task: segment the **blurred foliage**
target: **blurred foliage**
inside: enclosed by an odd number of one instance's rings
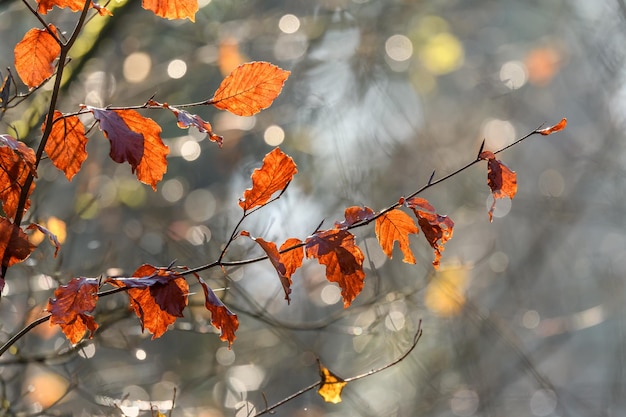
[[[558,135],[531,139],[499,156],[518,173],[518,193],[512,205],[499,200],[491,225],[486,214],[491,202],[484,166],[474,168],[423,195],[456,223],[455,235],[446,248],[440,273],[431,271],[432,251],[419,236],[412,242],[418,265],[402,264],[399,253],[389,262],[373,239],[373,230],[359,230],[358,242],[366,253],[366,288],[351,308],[343,310],[337,288],[326,281],[322,269],[310,263],[295,274],[291,305],[285,303],[279,281],[268,262],[208,274],[204,277],[239,315],[242,324],[232,351],[217,339],[200,297],[193,296],[185,319],[158,341],[150,341],[127,311],[124,297],[109,297],[96,311],[101,326],[95,339],[71,348],[58,331],[40,325],[0,360],[0,383],[4,414],[148,415],[151,405],[167,414],[176,393],[174,416],[247,416],[318,380],[317,357],[343,379],[391,362],[408,348],[421,318],[425,334],[411,356],[390,370],[346,385],[340,404],[327,404],[313,391],[279,408],[279,416],[488,416],[509,415],[560,416],[623,415],[626,411],[624,291],[626,232],[623,227],[624,209],[624,55],[625,15],[622,1],[365,0],[203,1],[195,23],[161,20],[129,0],[110,3],[114,17],[92,19],[75,47],[60,111],[73,111],[79,103],[102,106],[142,104],[151,97],[172,105],[206,99],[235,66],[249,60],[266,60],[293,72],[282,95],[270,109],[247,119],[203,108],[197,111],[226,139],[222,150],[193,130],[180,130],[167,112],[144,112],[164,126],[164,137],[171,150],[168,173],[155,193],[135,180],[128,168],[108,161],[109,144],[93,131],[84,168],[70,184],[47,160],[42,164],[31,217],[67,231],[60,257],[52,259],[53,248],[43,245],[24,266],[13,268],[0,307],[3,341],[38,315],[54,287],[76,276],[130,273],[143,262],[195,266],[216,258],[240,215],[237,202],[264,154],[278,144],[297,162],[299,173],[283,197],[247,220],[244,226],[253,235],[276,241],[310,235],[323,219],[325,226],[341,218],[344,208],[356,204],[381,209],[425,184],[434,169],[436,179],[474,159],[483,139],[487,150],[499,149],[543,123],[552,124],[568,116],[569,127]],[[19,1],[0,2],[0,67],[12,66],[12,47],[35,22]],[[46,102],[46,92],[2,118],[2,132],[14,133],[30,144],[37,140]],[[230,261],[261,253],[250,240],[238,239],[227,254]],[[74,15],[56,10],[46,18],[69,30]]]

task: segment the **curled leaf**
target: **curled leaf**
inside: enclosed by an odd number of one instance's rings
[[[212,127],[210,123],[204,120],[199,116],[177,108],[166,103],[162,104],[150,99],[147,103],[151,106],[156,106],[168,109],[177,117],[177,126],[182,129],[188,128],[192,126],[196,127],[199,132],[206,133],[211,141],[216,142],[221,147],[223,143],[223,138],[212,131]]]
[[[488,160],[488,184],[491,190],[493,197],[493,202],[488,213],[489,215],[490,222],[493,221],[493,213],[495,209],[496,200],[507,197],[512,200],[516,194],[517,190],[517,186],[516,173],[508,168],[505,164],[495,158],[495,155],[490,151],[483,151],[479,156],[480,159]]]
[[[85,5],[85,0],[37,0],[38,6],[38,13],[45,15],[50,10],[55,6],[61,8],[68,8],[75,12],[82,10]],[[96,9],[101,16],[110,15],[112,13],[105,8],[98,5],[92,2],[90,7]]]
[[[220,339],[229,342],[229,349],[236,338],[235,333],[238,329],[239,323],[237,315],[230,311],[215,294],[204,280],[200,277],[196,275],[197,278],[203,289],[205,296],[205,307],[210,311],[212,316],[211,323],[214,327],[221,331]]]
[[[47,310],[51,313],[50,326],[59,325],[69,341],[73,344],[78,343],[83,337],[86,331],[89,330],[91,339],[98,326],[93,317],[87,313],[92,313],[96,306],[98,298],[98,279],[80,277],[82,278],[73,278],[67,285],[63,285],[57,288],[54,293],[55,298],[49,300]]]
[[[424,198],[414,197],[404,202],[406,206],[412,209],[418,220],[418,224],[422,231],[428,242],[434,250],[435,258],[432,263],[435,269],[438,269],[441,257],[447,241],[452,238],[454,223],[449,217],[440,215],[436,213],[433,206]]]
[[[341,222],[335,222],[335,228],[341,228],[339,229],[347,228],[351,226],[356,223],[369,220],[373,218],[375,214],[373,210],[367,206],[363,207],[356,206],[352,206],[345,209],[344,216],[345,220]]]
[[[567,123],[567,119],[566,118],[562,118],[562,120],[557,124],[553,126],[543,129],[536,131],[539,133],[543,135],[549,135],[553,133],[558,132],[562,130],[566,127]]]
[[[47,228],[39,224],[31,223],[27,228],[27,230],[35,229],[42,233],[43,235],[47,236],[51,243],[55,248],[54,257],[56,258],[60,249],[61,249],[61,244],[57,236]]]
[[[318,391],[319,395],[324,399],[324,401],[336,404],[342,401],[341,396],[342,390],[348,384],[343,379],[337,376],[328,369],[319,363],[318,362],[321,381]]]
[[[280,93],[284,83],[291,73],[272,64],[265,62],[251,62],[239,66],[227,77],[223,80],[212,99],[207,102],[222,110],[226,110],[238,116],[251,116],[270,106]]]
[[[251,177],[252,181],[252,188],[246,189],[238,204],[246,211],[258,206],[262,206],[267,203],[275,192],[283,191],[291,181],[297,172],[297,168],[292,158],[282,152],[279,148],[276,148],[265,156],[262,167],[254,171]]]

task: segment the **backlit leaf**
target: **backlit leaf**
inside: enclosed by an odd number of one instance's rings
[[[74,12],[81,11],[85,4],[85,0],[37,0],[38,5],[38,13],[45,15],[50,10],[54,7],[64,8],[68,8]],[[89,7],[95,8],[101,16],[108,15],[112,15],[106,8],[102,7],[97,4],[92,3]]]
[[[160,17],[170,19],[188,19],[192,22],[195,22],[195,15],[198,10],[198,0],[142,0],[142,7],[147,10],[151,10],[155,14]]]
[[[419,230],[412,218],[404,212],[398,209],[394,209],[385,213],[376,219],[375,228],[375,233],[379,243],[385,254],[391,259],[395,241],[397,241],[404,256],[403,261],[411,264],[415,264],[416,260],[410,248],[409,234],[417,234]]]
[[[492,151],[483,151],[479,156],[480,159],[488,160],[488,184],[492,192],[493,198],[493,202],[488,213],[490,221],[493,221],[493,213],[495,209],[496,200],[507,197],[513,199],[517,191],[517,186],[516,173],[510,169],[500,161],[496,159]]]
[[[251,116],[270,106],[280,93],[284,83],[291,73],[272,64],[265,62],[251,62],[239,66],[227,77],[223,81],[208,104],[212,104],[218,108],[240,116]]]
[[[559,123],[553,126],[544,129],[538,130],[538,134],[539,133],[543,135],[549,135],[553,133],[558,132],[562,130],[566,127],[567,123],[567,119],[563,118]]]
[[[432,205],[424,198],[414,197],[405,201],[406,206],[412,209],[418,220],[418,224],[427,240],[434,250],[435,258],[432,263],[435,269],[439,267],[442,254],[445,245],[448,240],[452,238],[454,223],[449,217],[440,215],[436,213]]]
[[[73,116],[63,117],[61,112],[55,110],[54,115],[53,127],[45,147],[45,150],[54,165],[60,170],[64,172],[68,180],[71,180],[81,168],[82,164],[87,157],[86,147],[87,141],[84,125],[77,116]],[[42,126],[42,132],[45,128],[45,122]]]
[[[61,48],[55,37],[50,34],[47,30],[33,28],[26,33],[22,39],[14,48],[15,68],[21,80],[29,87],[37,87],[54,73],[55,69],[54,62],[60,54]],[[56,34],[57,32],[54,25],[49,25],[49,29]]]
[[[203,279],[198,276],[196,276],[204,291],[206,301],[205,306],[211,313],[212,316],[211,323],[214,327],[221,331],[220,338],[223,341],[228,341],[230,349],[236,337],[235,333],[238,328],[239,324],[237,315],[231,312],[215,294]]]
[[[34,151],[21,142],[15,140],[13,145],[5,146],[0,146],[0,200],[5,215],[9,218],[14,218],[17,211],[20,196],[22,189],[25,185],[29,173],[34,169],[35,155]],[[5,144],[10,142],[10,136],[6,135],[1,135],[0,144]],[[30,195],[36,186],[33,181],[27,194]],[[30,199],[27,199],[24,209],[28,209],[30,205]]]
[[[143,329],[147,329],[153,335],[153,339],[160,337],[166,332],[169,325],[174,323],[178,317],[183,317],[183,312],[188,300],[189,288],[187,282],[180,274],[167,268],[157,268],[151,265],[144,264],[135,271],[131,278],[109,278],[105,281],[117,287],[126,287],[131,289],[126,291],[130,300],[130,304],[140,321]]]
[[[313,258],[317,259],[319,263],[326,266],[326,276],[328,281],[337,283],[341,289],[341,293],[345,309],[349,306],[354,299],[362,291],[364,284],[365,274],[362,268],[364,257],[363,253],[355,243],[355,236],[343,229],[330,229],[332,230],[321,231],[306,239],[306,243],[305,247],[307,258]]]
[[[264,251],[277,272],[285,294],[285,299],[290,302],[291,285],[292,283],[291,276],[299,266],[301,266],[304,254],[302,249],[298,248],[281,254],[277,248],[275,242],[266,241],[261,238],[252,236],[246,231],[242,231],[240,235],[248,236],[258,244]],[[287,241],[281,246],[281,250],[288,248],[301,243],[298,239],[292,238]]]
[[[86,331],[90,330],[90,339],[98,326],[93,317],[89,314],[95,309],[98,298],[98,278],[73,278],[67,285],[63,285],[57,288],[54,293],[55,298],[49,300],[47,309],[51,314],[50,325],[59,325],[66,336],[72,344],[76,344],[82,339]]]
[[[37,177],[36,156],[34,150],[26,145],[22,142],[17,140],[9,135],[4,134],[0,134],[0,147],[7,147],[13,150],[15,154],[19,156],[29,169],[31,174],[35,177]]]
[[[252,181],[252,188],[246,189],[238,204],[244,209],[242,210],[247,211],[255,207],[263,205],[267,203],[275,192],[284,190],[291,181],[297,172],[297,168],[292,158],[282,152],[279,148],[276,148],[265,156],[262,167],[254,171],[251,177]]]
[[[167,169],[167,162],[166,157],[169,152],[168,146],[164,145],[160,136],[161,130],[160,126],[150,118],[144,117],[135,110],[112,110],[87,107],[92,111],[102,130],[111,143],[110,157],[118,163],[127,162],[131,165],[133,171],[141,182],[152,186],[153,190],[156,190],[156,186],[163,176]]]
[[[319,369],[321,381],[318,393],[323,397],[324,401],[336,404],[342,401],[341,396],[342,390],[348,384],[343,379],[337,376],[324,366],[319,363]]]
[[[343,222],[336,222],[335,225],[336,228],[347,228],[358,222],[366,221],[373,218],[375,214],[373,210],[368,207],[353,206],[345,209],[344,215],[345,219]]]
[[[21,228],[15,225],[8,219],[0,216],[0,257],[1,261],[0,265],[4,267],[9,267],[28,258],[34,248],[28,238]],[[0,278],[0,292],[4,286],[4,279]]]

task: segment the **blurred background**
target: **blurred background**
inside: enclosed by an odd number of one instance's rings
[[[424,335],[414,351],[395,367],[347,385],[340,404],[326,404],[314,389],[275,410],[278,416],[506,416],[575,417],[626,415],[625,271],[624,116],[626,101],[623,73],[626,8],[623,0],[462,0],[239,0],[201,0],[195,23],[160,19],[131,1],[111,2],[112,18],[93,17],[72,51],[59,111],[74,112],[81,103],[97,106],[140,105],[150,98],[173,105],[209,99],[223,78],[244,61],[266,60],[292,72],[278,101],[255,117],[239,117],[210,108],[193,108],[225,138],[222,150],[194,129],[180,130],[168,111],[142,112],[163,126],[163,139],[170,148],[168,171],[156,192],[137,182],[129,167],[108,160],[109,143],[96,128],[91,133],[84,169],[69,183],[47,160],[42,163],[29,219],[47,225],[64,243],[58,259],[45,241],[25,264],[11,268],[0,306],[1,341],[5,341],[41,313],[54,288],[76,276],[129,275],[142,264],[198,266],[216,260],[242,214],[237,202],[265,154],[278,145],[296,161],[299,172],[281,199],[247,218],[241,228],[279,244],[290,237],[305,238],[319,226],[330,227],[353,204],[380,210],[425,185],[434,170],[437,179],[474,160],[483,140],[487,150],[498,150],[541,125],[548,126],[568,117],[567,130],[547,137],[533,137],[497,156],[518,174],[518,193],[514,201],[498,199],[493,224],[486,215],[492,201],[483,162],[421,195],[455,222],[454,238],[447,244],[438,273],[432,267],[433,252],[421,234],[410,239],[418,264],[404,264],[399,249],[389,261],[377,245],[372,226],[356,230],[357,242],[366,255],[366,287],[350,308],[343,308],[338,287],[326,281],[323,268],[310,260],[295,274],[291,305],[286,304],[279,280],[269,262],[201,274],[241,321],[232,350],[218,339],[196,284],[184,317],[162,338],[152,341],[129,312],[124,294],[101,299],[95,315],[101,326],[95,337],[72,348],[60,332],[44,324],[33,330],[0,359],[0,390],[2,415],[155,415],[156,410],[176,416],[249,416],[319,380],[317,358],[339,377],[347,378],[390,363],[408,350],[421,320]],[[12,48],[37,21],[20,1],[0,1],[0,69],[13,66]],[[36,146],[50,90],[43,89],[32,99],[3,115],[0,129]],[[252,241],[236,239],[225,259],[239,260],[261,255]],[[44,17],[69,34],[77,16],[56,9]]]

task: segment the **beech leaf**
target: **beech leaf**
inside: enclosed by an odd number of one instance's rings
[[[252,188],[246,189],[242,198],[240,198],[239,205],[246,211],[258,206],[262,206],[266,204],[275,192],[284,190],[291,181],[297,172],[297,168],[292,158],[282,152],[279,148],[276,148],[264,157],[262,167],[253,171],[251,178],[252,180]]]
[[[25,185],[29,173],[36,173],[34,166],[36,158],[34,151],[21,142],[14,139],[7,135],[0,135],[0,172],[0,201],[5,215],[9,218],[14,218],[16,214],[19,202],[21,192]],[[35,183],[32,182],[28,193],[29,197],[35,187]],[[27,199],[24,209],[27,210],[30,205],[30,199]]]
[[[212,127],[210,123],[204,120],[199,116],[178,108],[171,106],[166,103],[162,104],[153,100],[149,100],[148,103],[151,106],[155,106],[165,108],[171,111],[177,118],[177,126],[183,129],[193,126],[203,133],[207,133],[210,140],[217,143],[221,147],[223,143],[223,138],[212,131]]]
[[[95,309],[98,298],[98,292],[99,284],[98,279],[80,277],[82,278],[74,278],[66,285],[62,285],[55,290],[54,294],[55,298],[49,300],[47,310],[51,313],[50,326],[59,325],[71,344],[77,344],[83,337],[88,329],[91,337],[98,327],[98,325],[90,314]]]
[[[291,73],[267,62],[251,62],[239,66],[228,76],[222,82],[212,98],[206,104],[213,104],[217,109],[226,110],[238,116],[251,116],[270,106],[280,93],[284,83]]]
[[[516,194],[517,190],[517,184],[516,173],[508,168],[505,164],[495,158],[495,155],[490,151],[483,151],[479,156],[480,159],[487,160],[488,166],[488,184],[492,192],[493,198],[493,202],[488,213],[490,221],[491,223],[493,220],[493,212],[494,212],[497,199],[508,197],[512,200]]]
[[[56,258],[61,248],[61,244],[57,236],[53,233],[47,228],[39,224],[31,223],[27,228],[27,230],[31,230],[35,229],[42,233],[43,235],[47,236],[51,243],[55,248],[54,257]]]
[[[60,54],[61,48],[54,36],[49,33],[46,29],[39,29],[33,28],[26,33],[20,42],[17,43],[14,49],[15,68],[21,80],[30,88],[37,87],[52,75],[55,70],[54,62]],[[55,26],[50,23],[49,28],[52,33],[57,33]]]
[[[425,199],[418,197],[414,197],[404,202],[406,206],[412,209],[418,220],[418,224],[422,231],[428,242],[434,250],[435,258],[432,263],[435,269],[439,268],[441,256],[447,241],[452,238],[454,223],[449,217],[440,215],[436,213],[433,206]]]
[[[301,266],[304,255],[303,250],[298,248],[282,254],[278,250],[274,242],[266,241],[259,237],[253,237],[246,231],[242,231],[240,234],[248,237],[256,242],[264,251],[277,272],[285,294],[285,298],[290,304],[291,283],[292,285],[291,275]],[[288,248],[301,243],[298,239],[292,238],[287,241],[281,246],[281,250]]]
[[[167,268],[158,268],[148,264],[144,264],[136,270],[131,278],[109,278],[105,281],[116,287],[126,287],[131,289],[126,291],[130,301],[130,306],[134,310],[142,325],[142,330],[146,329],[153,335],[152,339],[158,338],[166,332],[169,325],[174,323],[178,317],[183,317],[183,312],[188,300],[189,288],[187,282],[180,274]]]
[[[341,289],[341,293],[344,304],[344,308],[347,308],[361,291],[364,285],[365,274],[362,268],[364,256],[361,250],[354,242],[355,238],[352,234],[345,230],[341,229],[330,229],[332,230],[321,231],[306,239],[306,243],[305,247],[307,258],[313,258],[317,259],[319,263],[326,266],[326,277],[328,281],[337,283]]]
[[[85,0],[37,0],[38,6],[38,13],[45,15],[50,10],[54,7],[64,8],[68,8],[74,12],[81,11],[85,4]],[[101,16],[108,15],[112,13],[105,8],[91,2],[90,8],[95,8]]]
[[[0,258],[2,267],[9,267],[15,264],[23,261],[29,257],[34,248],[27,236],[19,226],[15,225],[8,219],[0,216]],[[4,279],[0,276],[0,292],[4,286]]]
[[[343,389],[347,384],[343,379],[337,376],[328,369],[319,363],[318,362],[321,381],[318,391],[319,395],[327,402],[336,404],[342,401],[341,396]]]
[[[205,297],[205,306],[211,313],[212,317],[211,324],[216,328],[221,331],[220,338],[223,341],[228,341],[229,345],[229,350],[236,337],[235,333],[239,325],[238,316],[230,311],[215,294],[204,280],[200,277],[196,276],[204,291]]]
[[[543,135],[549,135],[553,133],[558,132],[562,130],[566,127],[567,123],[567,119],[566,118],[562,118],[562,120],[557,124],[553,126],[543,129],[536,131],[539,133]]]
[[[162,178],[167,169],[167,162],[166,157],[169,153],[169,148],[164,145],[160,136],[161,132],[160,126],[150,118],[144,117],[135,110],[112,110],[87,107],[94,115],[106,137],[111,141],[110,157],[118,163],[127,162],[131,165],[132,170],[140,181],[151,186],[155,190],[158,183]]]
[[[142,0],[142,6],[144,9],[152,11],[156,15],[163,18],[171,19],[189,19],[191,22],[195,22],[195,15],[198,10],[198,0]]]
[[[355,224],[360,222],[369,220],[373,218],[375,214],[373,210],[368,207],[353,206],[345,209],[344,215],[345,219],[344,221],[335,223],[335,228],[340,228],[342,229],[347,228]]]
[[[376,219],[375,228],[375,233],[379,243],[384,253],[391,259],[394,245],[396,241],[399,243],[400,249],[404,255],[403,262],[413,264],[417,263],[410,247],[409,234],[417,234],[419,230],[412,218],[404,212],[397,209],[393,209],[383,214]]]
[[[81,168],[82,164],[87,157],[86,147],[87,141],[84,125],[76,115],[72,116],[64,117],[62,113],[55,110],[52,130],[45,147],[45,150],[52,162],[59,170],[63,171],[67,179],[71,180]],[[45,121],[42,127],[42,133],[45,129]]]

